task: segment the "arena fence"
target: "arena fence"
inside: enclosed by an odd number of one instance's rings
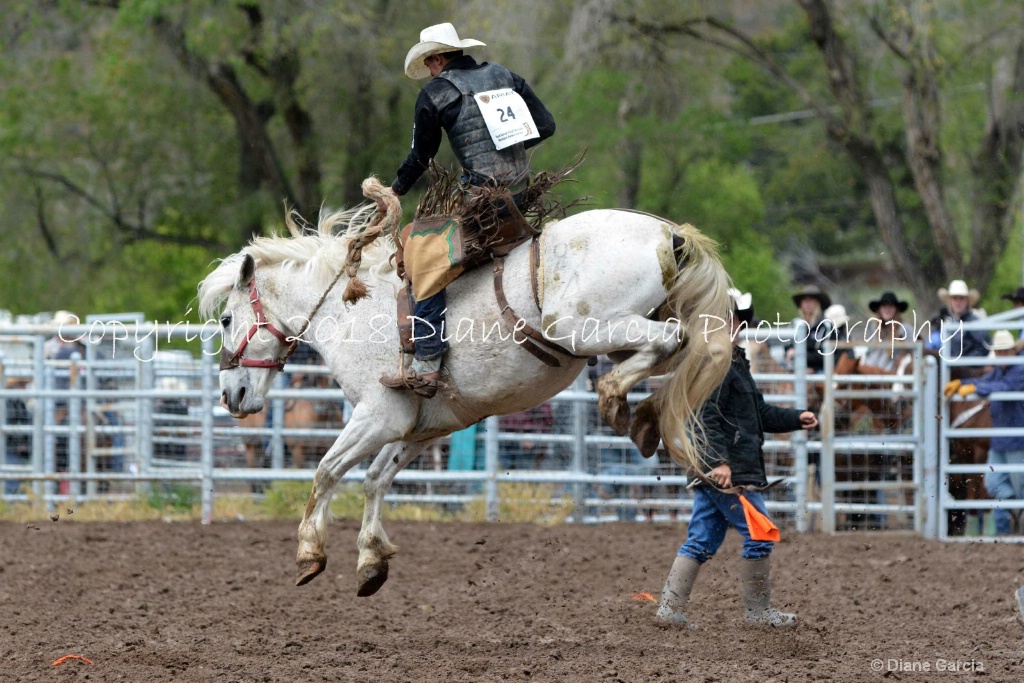
[[[965,398],[955,395],[948,400],[941,400],[940,420],[941,432],[939,457],[941,485],[938,490],[937,506],[938,536],[943,540],[970,541],[1024,541],[1020,522],[1024,499],[992,500],[985,489],[985,477],[1003,473],[1016,477],[1024,477],[1024,464],[987,464],[986,457],[991,436],[1024,436],[1024,426],[993,428],[988,406],[991,401],[1024,400],[1024,392],[993,392],[984,400],[970,396]],[[940,387],[944,387],[955,376],[967,383],[990,367],[1023,364],[1024,356],[1000,357],[966,357],[947,328],[943,339]],[[1024,326],[1024,309],[1015,309],[974,322],[961,324],[964,331],[982,330],[991,334],[998,330],[1014,330],[1016,339]],[[995,536],[993,529],[996,510],[1009,510],[1014,524],[1011,536]]]
[[[936,359],[924,356],[922,344],[911,342],[888,342],[857,343],[845,341],[833,344],[825,356],[821,426],[821,474],[822,530],[827,533],[856,529],[910,530],[934,538],[935,511],[929,509],[937,483],[935,476],[936,429],[925,417],[932,414],[937,380]],[[836,358],[847,349],[881,346],[898,356],[905,352],[911,353],[912,363],[899,374],[836,374]]]
[[[5,500],[38,499],[54,507],[66,502],[133,497],[176,481],[198,486],[203,520],[211,520],[215,494],[257,492],[273,481],[311,481],[316,462],[337,435],[351,409],[320,364],[289,364],[268,396],[270,418],[251,424],[234,422],[219,406],[217,375],[218,330],[146,323],[135,317],[96,316],[80,326],[0,326],[0,436],[6,447],[0,474]],[[928,361],[916,351],[913,377],[887,382],[876,377],[859,389],[837,388],[862,382],[857,376],[836,377],[827,360],[826,375],[806,373],[806,346],[795,329],[784,326],[746,332],[755,378],[770,404],[804,408],[823,400],[821,440],[804,432],[767,437],[765,449],[769,480],[784,480],[766,494],[768,507],[780,523],[798,531],[880,529],[909,530],[935,536],[940,474],[926,459],[939,451],[927,401],[938,392]],[[661,452],[649,460],[641,458],[628,438],[616,436],[598,419],[593,381],[607,367],[584,370],[573,386],[540,407],[515,416],[492,417],[473,428],[439,441],[397,477],[388,501],[455,508],[483,501],[488,519],[501,519],[504,499],[520,494],[513,485],[545,484],[552,499],[569,502],[566,520],[590,522],[618,520],[687,520],[692,503],[686,475]],[[845,433],[828,428],[857,391],[863,397],[909,405],[910,416],[899,429],[887,434]],[[66,339],[83,338],[84,346],[62,359],[50,358],[46,348],[58,333]],[[315,417],[304,424],[292,419],[300,401],[313,405]],[[658,386],[656,377],[629,394],[633,406]],[[344,482],[360,482],[366,469],[358,468],[346,474]],[[782,350],[790,342],[796,355],[787,363]],[[289,386],[300,375],[312,386]]]

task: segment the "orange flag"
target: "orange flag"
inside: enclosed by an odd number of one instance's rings
[[[756,509],[754,505],[748,501],[742,491],[739,496],[743,509],[750,536],[752,540],[761,541],[768,541],[779,542],[781,537],[779,530],[769,518]]]

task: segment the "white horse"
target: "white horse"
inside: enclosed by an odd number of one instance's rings
[[[619,364],[599,381],[601,415],[622,435],[630,428],[630,417],[625,395],[635,383],[652,374],[673,371],[662,389],[638,408],[633,427],[648,444],[659,437],[680,464],[697,464],[700,452],[691,439],[698,410],[727,372],[731,347],[725,320],[730,311],[729,281],[715,253],[714,243],[689,225],[679,226],[646,214],[617,210],[590,210],[547,225],[540,239],[539,310],[532,291],[529,246],[521,245],[505,259],[504,289],[509,305],[527,323],[575,354],[558,354],[561,367],[549,367],[518,346],[496,302],[491,267],[468,272],[447,287],[449,350],[444,359],[447,387],[430,399],[381,386],[378,379],[401,364],[395,309],[399,280],[389,259],[394,248],[381,239],[367,246],[357,275],[369,285],[368,295],[354,303],[344,303],[339,289],[317,304],[345,263],[350,240],[370,223],[373,206],[368,206],[322,218],[315,234],[260,238],[225,260],[199,285],[199,303],[205,319],[222,307],[223,357],[220,381],[222,401],[236,418],[259,411],[288,350],[289,337],[298,334],[313,311],[309,326],[302,336],[323,358],[354,407],[351,419],[320,462],[298,535],[297,585],[308,582],[324,570],[328,505],[334,489],[348,469],[376,455],[366,474],[364,515],[358,541],[358,596],[373,595],[387,579],[388,561],[398,549],[388,539],[381,522],[382,499],[396,474],[435,440],[489,416],[519,412],[545,401],[574,382],[590,355],[610,354]],[[682,247],[673,246],[673,231],[684,241]]]

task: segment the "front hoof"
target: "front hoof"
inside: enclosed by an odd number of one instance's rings
[[[603,420],[610,426],[615,434],[622,437],[628,433],[630,424],[630,408],[625,397],[619,396],[602,396],[599,400],[599,410]]]
[[[649,458],[655,454],[661,441],[658,424],[649,422],[636,420],[633,424],[631,432],[631,438],[644,458]]]
[[[301,586],[308,583],[325,570],[327,562],[326,556],[309,560],[297,561],[297,571],[296,586]]]
[[[357,597],[367,597],[376,593],[384,584],[388,580],[389,564],[385,561],[375,565],[368,565],[361,568],[357,571],[357,578],[359,585],[357,592]]]

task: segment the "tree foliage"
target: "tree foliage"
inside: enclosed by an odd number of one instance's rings
[[[793,0],[717,3],[659,0],[577,0],[571,3],[359,0],[332,4],[259,0],[11,0],[0,23],[5,58],[0,65],[0,140],[5,249],[0,254],[0,281],[15,312],[65,308],[88,312],[139,310],[156,319],[181,319],[210,261],[237,249],[253,235],[281,229],[285,204],[314,220],[320,209],[359,203],[359,182],[372,173],[388,181],[409,147],[413,104],[420,84],[403,77],[401,60],[423,26],[446,19],[489,44],[478,56],[499,61],[526,77],[557,117],[558,134],[534,152],[533,168],[559,168],[585,148],[588,158],[564,191],[567,199],[588,195],[590,206],[635,208],[694,224],[720,241],[728,268],[740,289],[754,291],[759,312],[790,311],[788,279],[817,279],[828,285],[820,263],[850,259],[892,266],[921,303],[933,304],[935,287],[964,276],[975,286],[1010,287],[1020,280],[1021,260],[1013,230],[1019,190],[1024,104],[1023,9],[1009,0],[950,4],[916,0],[853,1]],[[445,144],[439,162],[454,164]]]

